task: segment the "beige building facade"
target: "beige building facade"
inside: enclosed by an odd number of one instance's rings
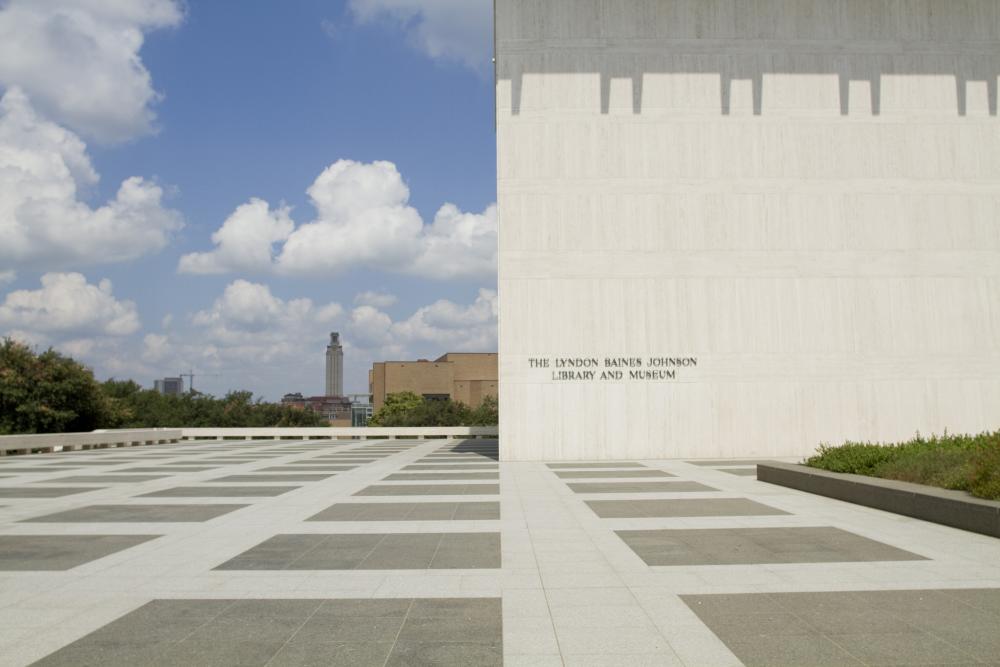
[[[399,361],[376,362],[369,372],[369,384],[372,404],[375,411],[381,408],[387,395],[407,391],[429,398],[449,398],[476,408],[486,396],[498,397],[498,355],[494,353],[448,353],[435,360]]]
[[[1000,123],[996,112],[1000,60],[1000,1],[987,0],[496,0],[501,456],[506,460],[806,456],[822,442],[891,440],[944,431],[977,431],[1000,426]]]

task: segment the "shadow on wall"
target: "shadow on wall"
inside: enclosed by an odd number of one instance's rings
[[[821,71],[805,62],[796,67],[795,59],[786,57],[790,66],[779,70],[775,68],[772,58],[764,55],[720,58],[717,67],[673,69],[659,68],[654,73],[674,74],[717,73],[720,78],[721,115],[730,115],[733,81],[747,80],[752,87],[753,115],[761,115],[763,106],[763,79],[765,74],[806,75],[834,74],[839,77],[840,115],[848,115],[850,108],[850,89],[852,81],[867,81],[870,90],[872,114],[879,115],[881,111],[881,78],[886,75],[947,75],[955,77],[958,115],[967,115],[969,82],[985,82],[990,116],[998,116],[998,80],[1000,69],[996,58],[963,58],[967,63],[960,68],[956,62],[949,72],[945,66],[918,68],[903,64],[891,57],[862,56],[838,58],[840,66],[833,71]],[[614,79],[631,80],[633,114],[642,113],[643,79],[650,69],[637,67],[631,70],[618,66],[599,69],[601,93],[601,113],[609,114],[611,83]],[[508,75],[501,78],[511,80],[512,113],[517,116],[520,112],[523,78],[527,71],[508,67]],[[572,69],[550,70],[545,73],[575,73]]]
[[[998,78],[1000,71],[1000,4],[994,0],[876,0],[856,4],[840,0],[653,0],[551,0],[545,3],[530,3],[525,0],[497,0],[498,79],[511,81],[512,114],[519,115],[525,74],[592,73],[600,76],[601,113],[609,113],[613,79],[631,80],[633,114],[642,113],[644,74],[713,74],[719,77],[721,114],[730,115],[733,85],[737,80],[750,82],[754,115],[762,114],[765,75],[830,75],[839,77],[840,114],[847,115],[851,108],[851,82],[868,82],[873,115],[881,113],[882,79],[886,76],[954,76],[958,115],[967,115],[969,84],[985,84],[990,115],[998,115]]]

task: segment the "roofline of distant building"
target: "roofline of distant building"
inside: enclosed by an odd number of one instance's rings
[[[498,356],[498,352],[449,352],[444,354],[436,359],[424,359],[388,360],[372,362],[373,364],[408,363],[448,363],[445,357],[452,355],[487,355]]]

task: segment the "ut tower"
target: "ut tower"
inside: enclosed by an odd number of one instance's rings
[[[507,460],[802,455],[824,441],[901,439],[917,432],[973,431],[1000,426],[1000,125],[996,112],[1000,67],[1000,2],[982,0],[495,0],[498,146],[501,454]]]

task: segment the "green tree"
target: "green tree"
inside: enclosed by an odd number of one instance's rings
[[[405,426],[461,426],[468,425],[470,409],[463,403],[447,399],[424,399],[421,404],[410,412]]]
[[[396,427],[435,426],[483,426],[496,425],[498,421],[497,400],[488,396],[476,409],[471,409],[464,403],[447,399],[425,399],[412,392],[401,392],[388,395],[383,405],[369,421],[369,426]]]
[[[468,425],[471,426],[496,426],[499,422],[499,414],[497,398],[492,396],[485,396],[479,406],[470,411]]]
[[[199,393],[187,393],[180,396],[167,396],[150,389],[143,389],[132,381],[109,380],[101,386],[112,406],[113,424],[118,428],[183,427],[216,427],[225,428],[285,426],[292,427],[327,426],[326,420],[315,412],[284,405],[264,402],[254,398],[251,391],[234,391],[221,398]]]
[[[412,426],[407,421],[411,412],[423,403],[424,399],[415,393],[406,391],[387,395],[383,405],[369,420],[369,425],[386,427],[401,426]]]
[[[51,349],[38,355],[24,344],[5,338],[0,346],[0,433],[51,433],[71,431],[88,431],[106,426],[110,415],[109,403],[94,378],[92,371],[74,360]]]

